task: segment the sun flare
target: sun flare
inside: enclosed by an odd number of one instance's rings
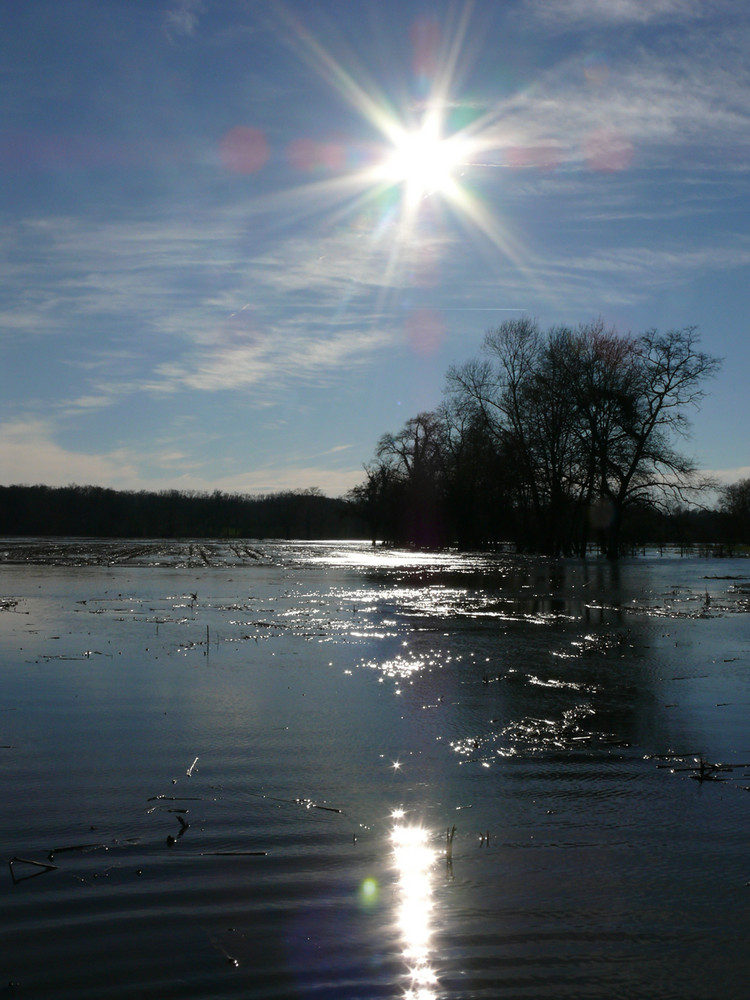
[[[524,250],[482,196],[478,178],[503,164],[496,154],[500,143],[496,111],[481,110],[457,93],[463,75],[470,62],[471,45],[465,47],[470,24],[470,5],[466,5],[454,20],[424,34],[422,21],[415,22],[415,56],[420,96],[409,101],[394,101],[389,85],[390,74],[379,80],[348,56],[326,47],[302,22],[287,12],[282,15],[290,29],[288,37],[299,53],[371,129],[375,136],[360,145],[325,141],[296,143],[289,160],[296,169],[319,170],[328,173],[291,189],[302,212],[319,211],[324,204],[335,222],[354,219],[367,226],[373,218],[372,246],[380,248],[391,238],[381,287],[397,287],[402,270],[404,247],[415,247],[425,232],[454,223],[473,239],[480,236],[504,256],[521,266]],[[284,190],[285,205],[289,203],[290,190]]]
[[[380,173],[386,182],[404,184],[406,203],[412,207],[425,198],[435,193],[448,196],[455,188],[455,174],[466,157],[465,143],[454,136],[444,138],[435,118],[428,118],[418,130],[399,129],[394,137],[392,150],[383,163]]]

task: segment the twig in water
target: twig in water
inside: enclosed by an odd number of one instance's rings
[[[448,828],[446,832],[446,859],[448,863],[452,863],[452,858],[453,842],[457,826],[453,825],[452,828]]]
[[[39,862],[14,856],[8,862],[10,872],[13,883],[16,884],[20,882],[52,870],[57,870],[57,866],[47,863]],[[31,866],[39,870],[35,871],[28,875],[17,877],[14,871],[13,865],[18,863]]]
[[[57,854],[71,851],[101,849],[107,849],[107,845],[99,843],[89,843],[87,844],[81,844],[52,849],[48,855],[48,859],[52,861],[53,857]]]
[[[707,762],[703,756],[699,756],[697,772],[693,767],[693,773],[689,777],[700,782],[707,781],[722,781],[727,780],[716,776],[715,772],[724,769],[721,764],[712,764]]]

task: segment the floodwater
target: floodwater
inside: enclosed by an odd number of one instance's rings
[[[0,859],[0,998],[243,998],[617,998],[746,1000],[750,967],[750,562],[663,556],[611,564],[374,549],[362,543],[161,543],[0,540]]]

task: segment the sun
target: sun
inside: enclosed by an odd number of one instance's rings
[[[495,156],[499,140],[497,110],[478,111],[473,101],[463,101],[453,93],[469,62],[463,50],[470,27],[472,5],[466,3],[457,19],[440,30],[428,33],[431,46],[430,71],[419,83],[421,96],[401,106],[394,101],[390,76],[374,77],[345,50],[341,57],[321,43],[303,22],[279,4],[277,8],[288,31],[287,38],[302,58],[321,76],[369,127],[375,136],[352,143],[306,143],[307,158],[331,171],[329,175],[285,190],[281,196],[287,206],[291,192],[305,214],[325,206],[336,222],[345,218],[378,219],[373,231],[373,244],[379,244],[387,236],[394,236],[383,287],[395,278],[402,249],[410,238],[419,238],[420,222],[450,219],[474,239],[480,235],[504,256],[520,265],[523,251],[496,213],[481,199],[481,177],[503,165]],[[291,162],[307,163],[297,148]],[[433,211],[439,206],[447,212]]]
[[[403,128],[394,128],[391,136],[392,148],[387,154],[378,172],[383,181],[390,184],[400,184],[404,187],[405,205],[412,210],[423,200],[433,194],[448,196],[454,195],[457,189],[456,174],[467,156],[466,143],[457,136],[443,137],[437,117],[429,116],[418,129],[410,131]]]

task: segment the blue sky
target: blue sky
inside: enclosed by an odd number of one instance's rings
[[[697,325],[704,349],[725,359],[683,449],[726,483],[750,475],[750,338],[747,331],[750,290],[750,7],[732,0],[485,0],[473,4],[310,0],[0,0],[0,483],[100,484],[117,488],[258,492],[314,486],[337,496],[358,482],[380,435],[440,402],[447,367],[477,355],[485,330],[524,313],[546,326],[602,319],[623,333]]]

